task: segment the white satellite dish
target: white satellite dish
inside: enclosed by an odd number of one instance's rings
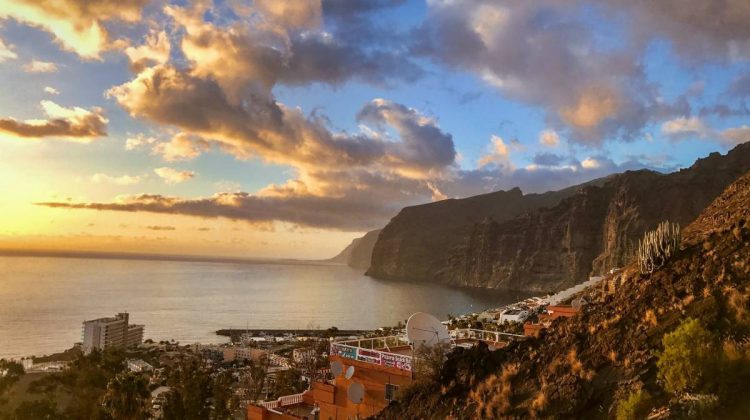
[[[331,365],[331,372],[335,378],[336,377],[337,377],[343,373],[343,364],[339,361],[332,361],[330,365]]]
[[[355,367],[353,366],[349,366],[346,370],[344,375],[346,379],[351,379],[353,376],[355,372]]]
[[[452,340],[446,327],[436,318],[428,313],[418,312],[410,316],[407,322],[406,329],[408,339],[414,349],[424,346],[429,347],[444,343],[448,343]]]
[[[365,390],[362,384],[357,382],[352,382],[348,388],[347,393],[349,400],[355,404],[361,404],[364,398]]]

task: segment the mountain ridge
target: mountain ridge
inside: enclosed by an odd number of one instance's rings
[[[372,263],[366,273],[372,277],[391,280],[430,281],[448,285],[542,292],[562,289],[583,281],[591,274],[601,274],[624,263],[642,234],[665,219],[685,225],[690,222],[727,186],[750,168],[750,142],[737,146],[725,155],[713,153],[696,161],[691,167],[667,174],[647,170],[629,171],[553,192],[523,195],[519,188],[457,200],[449,200],[405,208],[383,229],[373,250]]]

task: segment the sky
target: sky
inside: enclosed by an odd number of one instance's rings
[[[739,0],[263,0],[186,1],[146,0],[0,0],[0,249],[128,252],[274,258],[328,258],[366,231],[382,227],[405,206],[519,187],[528,194],[566,187],[617,172],[644,168],[667,172],[691,165],[696,159],[750,141],[750,2]]]

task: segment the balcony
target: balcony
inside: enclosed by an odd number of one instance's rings
[[[407,340],[400,336],[389,336],[387,337],[378,337],[332,342],[330,348],[330,355],[348,359],[400,370],[407,372],[411,372],[412,368],[412,350]]]

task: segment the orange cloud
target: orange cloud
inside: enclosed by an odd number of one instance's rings
[[[151,153],[162,156],[164,160],[171,162],[176,161],[192,160],[210,148],[210,143],[200,137],[183,133],[179,133],[167,142],[155,143]]]
[[[49,120],[33,120],[21,121],[11,118],[0,118],[0,136],[15,138],[34,138],[55,137],[73,141],[89,142],[96,138],[106,136],[106,128],[108,121],[100,108],[94,108],[87,110],[79,107],[65,108],[51,101],[41,101],[41,105]]]
[[[98,59],[101,52],[113,46],[103,23],[110,20],[120,20],[128,22],[136,22],[140,17],[141,9],[150,0],[0,0],[0,19],[13,19],[25,24],[37,27],[51,33],[59,44],[65,49],[76,53],[83,58]]]
[[[562,109],[560,114],[564,121],[574,126],[579,129],[588,130],[594,129],[600,125],[605,119],[614,117],[620,108],[618,95],[612,90],[607,88],[590,88],[581,93],[576,104]]]
[[[23,67],[24,71],[31,73],[53,73],[58,71],[57,64],[50,62],[46,62],[38,60],[33,60],[27,64]]]
[[[155,168],[154,172],[160,177],[168,184],[175,184],[184,182],[195,177],[195,173],[191,171],[183,170],[178,170],[173,168],[166,167]]]

